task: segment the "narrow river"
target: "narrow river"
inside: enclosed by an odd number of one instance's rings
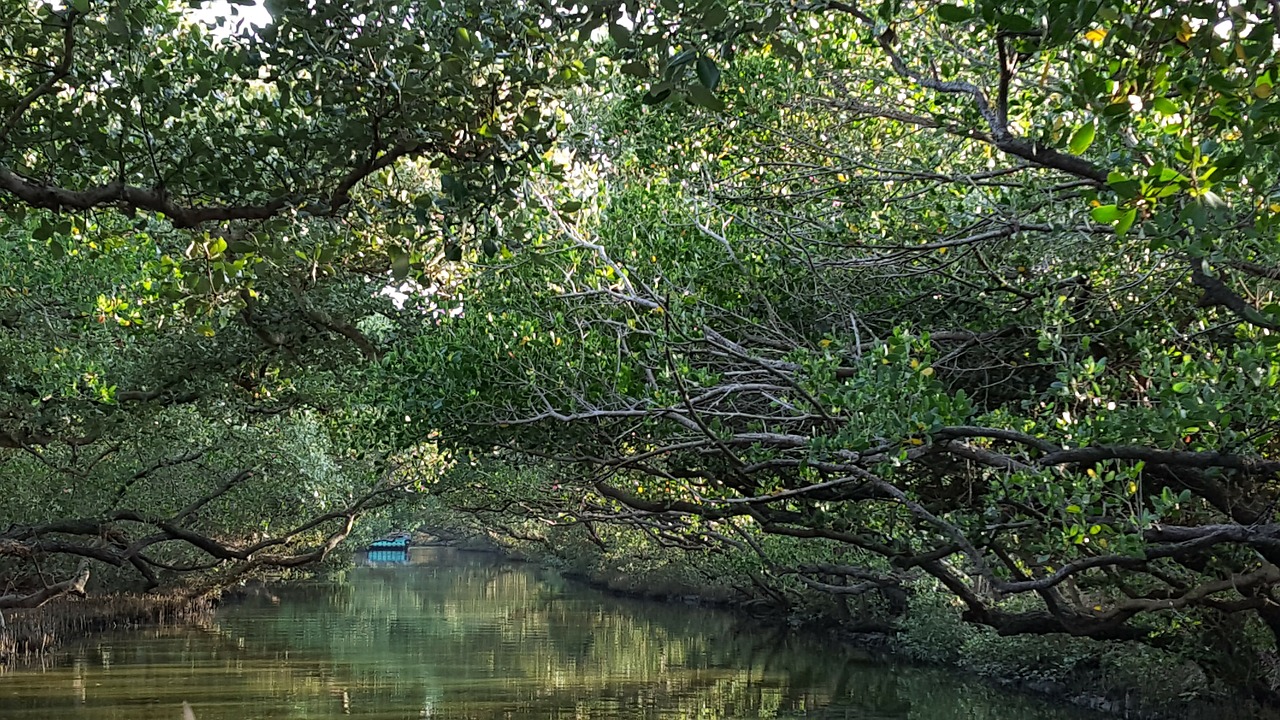
[[[1088,717],[957,680],[939,672],[885,665],[815,638],[789,635],[753,625],[729,613],[616,598],[527,567],[472,554],[434,550],[420,566],[353,569],[344,582],[291,586],[224,607],[210,626],[120,633],[72,648],[45,666],[0,673],[0,717],[4,720],[181,720],[183,701],[190,703],[198,720],[334,719],[341,718],[487,720],[645,718],[845,718],[863,720],[1061,720]]]

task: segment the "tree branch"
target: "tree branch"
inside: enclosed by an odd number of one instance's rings
[[[990,130],[990,142],[1001,150],[1042,167],[1059,170],[1103,186],[1106,182],[1108,174],[1104,169],[1080,157],[1063,153],[1054,149],[1016,137],[1011,133],[999,107],[993,106],[983,90],[971,82],[960,80],[945,81],[922,73],[909,66],[896,47],[897,39],[895,31],[890,27],[876,37],[877,42],[885,53],[895,73],[919,86],[943,93],[969,96]],[[875,27],[875,20],[855,7],[839,0],[828,0],[824,7],[850,14],[869,27]],[[1006,68],[1002,66],[1002,101],[1007,102],[1003,99]]]
[[[1193,267],[1191,276],[1194,284],[1204,290],[1204,296],[1200,302],[1201,306],[1220,306],[1227,309],[1243,322],[1275,331],[1280,331],[1280,323],[1269,318],[1251,305],[1233,291],[1220,279],[1206,273],[1201,265],[1197,264]]]
[[[0,164],[0,190],[6,191],[31,206],[56,211],[81,211],[112,204],[119,204],[163,214],[177,228],[191,228],[211,222],[237,220],[266,220],[297,204],[298,198],[279,197],[258,205],[182,206],[174,203],[164,190],[139,188],[117,181],[84,190],[75,190],[37,183],[22,177],[6,166]],[[422,154],[436,146],[426,143],[401,144],[375,159],[371,159],[354,168],[344,176],[324,201],[328,205],[319,215],[335,215],[351,201],[350,191],[363,179],[404,157]]]
[[[37,608],[58,597],[69,595],[84,596],[85,588],[90,576],[90,570],[83,562],[75,576],[61,582],[46,587],[38,591],[28,594],[9,594],[0,596],[0,609]]]
[[[80,12],[74,8],[67,11],[63,26],[63,49],[62,58],[45,80],[20,99],[0,127],[0,149],[4,148],[8,136],[21,120],[26,111],[41,97],[54,90],[56,85],[69,74],[73,65],[75,40],[74,33],[76,23],[80,16]]]

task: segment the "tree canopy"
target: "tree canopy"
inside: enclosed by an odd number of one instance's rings
[[[320,558],[350,533],[357,514],[423,497],[484,527],[542,540],[552,531],[606,546],[626,531],[679,551],[736,555],[816,592],[896,600],[926,584],[962,605],[965,619],[1004,634],[1060,634],[1170,645],[1186,623],[1280,630],[1280,524],[1276,524],[1280,355],[1276,58],[1280,6],[1270,2],[840,2],[729,1],[267,3],[270,24],[207,26],[176,4],[87,0],[59,6],[7,0],[0,79],[0,207],[4,207],[4,384],[0,431],[7,503],[0,511],[0,551],[16,573],[48,555],[77,556],[134,570],[151,585],[182,569],[226,573]],[[38,603],[59,591],[38,583],[0,603]]]

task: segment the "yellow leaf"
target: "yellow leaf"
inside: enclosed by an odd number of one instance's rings
[[[1254,95],[1260,99],[1265,99],[1271,96],[1272,92],[1272,85],[1268,84],[1260,84],[1253,89]]]
[[[1096,471],[1091,468],[1086,471],[1086,473],[1089,477],[1093,478],[1097,477]]]
[[[827,339],[823,338],[819,343],[820,346],[824,348],[829,347],[832,343],[831,339]]]
[[[919,367],[919,363],[918,359],[912,359],[910,362],[910,368],[915,369]]]
[[[1138,489],[1136,482],[1130,481],[1127,487],[1128,493],[1131,495],[1137,493]]]
[[[923,444],[923,440],[916,438],[909,438],[906,443],[918,446]]]
[[[1185,43],[1189,41],[1194,33],[1188,21],[1183,20],[1181,27],[1177,35],[1177,38],[1179,42]]]
[[[921,372],[921,374],[927,377],[934,375],[934,369],[931,367],[925,367]]]
[[[1095,44],[1099,44],[1104,40],[1108,33],[1107,29],[1101,28],[1096,28],[1087,32],[1084,37]]]
[[[1103,609],[1101,605],[1096,605],[1092,608],[1097,612],[1102,612]]]

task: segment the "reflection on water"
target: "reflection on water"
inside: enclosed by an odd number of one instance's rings
[[[225,608],[213,628],[124,633],[78,648],[53,667],[0,674],[0,719],[66,718],[70,720],[179,720],[183,700],[190,701],[199,720],[374,718],[390,720],[514,720],[522,718],[855,718],[861,720],[1060,720],[1076,716],[981,687],[959,684],[938,673],[876,664],[812,638],[787,637],[720,612],[618,599],[525,567],[443,550],[427,553],[425,564],[406,567],[355,569],[345,582],[282,588]]]

